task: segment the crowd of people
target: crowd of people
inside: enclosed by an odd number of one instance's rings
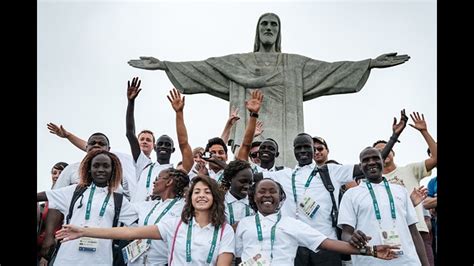
[[[257,89],[252,91],[246,102],[248,114],[244,137],[231,160],[227,144],[228,133],[238,120],[237,110],[232,110],[222,135],[210,139],[204,147],[190,147],[184,117],[185,97],[176,89],[171,90],[168,99],[176,117],[176,131],[181,160],[175,167],[169,160],[175,151],[175,142],[167,134],[156,138],[150,130],[142,130],[136,135],[134,117],[134,103],[140,91],[140,80],[134,77],[127,85],[126,135],[130,145],[130,153],[111,151],[109,138],[101,132],[93,133],[86,141],[54,123],[47,124],[50,132],[68,140],[86,153],[82,161],[69,164],[61,162],[54,165],[51,172],[53,184],[52,189],[38,193],[37,200],[46,202],[38,210],[40,222],[38,228],[38,265],[294,265],[436,265],[436,177],[426,187],[420,186],[420,180],[430,175],[437,162],[437,144],[429,133],[423,114],[411,113],[411,127],[420,132],[429,149],[429,156],[424,160],[401,167],[394,163],[394,146],[410,120],[403,109],[400,113],[400,118],[393,121],[392,134],[387,141],[379,140],[359,153],[360,162],[354,164],[341,164],[334,160],[329,160],[329,147],[324,138],[303,133],[294,136],[293,145],[297,166],[277,166],[275,160],[279,155],[279,144],[272,138],[259,139],[264,124],[257,119],[261,106],[265,104],[263,93]],[[156,151],[156,162],[151,159],[152,151]]]

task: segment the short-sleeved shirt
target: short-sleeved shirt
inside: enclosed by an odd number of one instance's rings
[[[332,220],[330,215],[332,208],[332,202],[330,194],[327,190],[323,183],[319,173],[314,176],[308,188],[305,191],[305,185],[316,164],[313,160],[312,164],[306,165],[302,167],[296,166],[294,170],[284,170],[273,172],[264,172],[262,176],[272,178],[281,184],[286,194],[286,199],[281,209],[282,215],[295,218],[304,222],[330,238],[337,239],[336,231],[332,224]],[[347,165],[327,164],[328,170],[334,189],[334,198],[338,199],[341,185],[345,184],[353,180],[353,169],[354,165]],[[294,195],[292,187],[292,176],[295,172],[295,185],[298,204],[303,200],[305,193],[313,199],[316,203],[320,205],[314,216],[310,218],[303,213],[302,210],[298,210],[298,217],[296,213],[297,206],[294,200]]]
[[[191,244],[191,263],[186,263],[186,241],[188,228],[188,224],[182,222],[175,236],[176,230],[181,219],[169,220],[157,223],[157,226],[163,241],[167,243],[170,257],[172,252],[173,259],[170,266],[177,265],[209,265],[206,261],[208,256],[214,233],[214,226],[209,224],[201,228],[193,217]],[[222,227],[219,228],[216,245],[210,265],[216,265],[217,257],[223,253],[235,253],[234,232],[231,226],[227,224],[224,225],[224,229],[222,232]],[[172,249],[172,245],[175,237],[174,252]]]
[[[428,191],[428,196],[432,197],[436,197],[437,195],[437,177],[433,177],[429,182],[427,187]]]
[[[248,199],[248,197],[239,200],[236,198],[228,191],[225,195],[225,209],[226,219],[229,224],[231,224],[230,219],[231,215],[233,218],[233,222],[234,224],[239,221],[243,218],[247,216],[253,215],[255,214],[254,210],[250,207]],[[230,204],[232,208],[232,215],[229,208],[229,207]]]
[[[408,226],[417,223],[418,219],[414,208],[407,191],[403,186],[389,183],[389,186],[394,199],[396,215],[395,226],[401,241],[401,247],[404,254],[395,259],[387,261],[368,256],[356,255],[352,255],[352,261],[354,266],[359,265],[401,265],[408,266],[421,265],[420,261],[418,257],[412,237]],[[356,230],[360,230],[368,236],[373,237],[369,241],[370,246],[383,244],[379,234],[380,227],[375,214],[372,198],[364,180],[356,187],[352,188],[345,192],[340,205],[338,220],[338,226],[342,228],[344,224],[352,227]],[[371,183],[375,194],[380,211],[381,219],[381,227],[388,230],[392,229],[394,224],[391,214],[389,199],[384,183],[380,182],[379,184]]]
[[[415,188],[419,186],[419,182],[422,178],[430,175],[431,171],[427,171],[424,160],[421,162],[409,164],[405,166],[399,167],[398,166],[391,172],[384,175],[390,183],[400,184],[406,188],[409,193]],[[423,209],[422,203],[415,208],[419,222],[417,224],[417,230],[424,232],[429,232],[428,228],[424,220]]]
[[[132,203],[145,201],[152,193],[153,187],[153,183],[158,176],[161,171],[165,169],[172,168],[174,164],[164,164],[162,165],[157,162],[151,163],[146,164],[148,165],[142,165],[149,161],[146,156],[141,152],[138,159],[136,164],[137,172],[140,172],[135,191],[131,195],[131,201]]]
[[[146,225],[151,225],[155,223],[156,219],[160,216],[173,200],[174,199],[168,199],[164,201],[160,200],[146,201],[132,204],[137,212],[138,213],[139,221],[138,225],[143,226],[146,219],[149,214],[150,214]],[[163,240],[152,240],[150,248],[146,253],[146,261],[147,265],[163,265],[168,263],[168,247]],[[184,206],[184,199],[178,199],[175,203],[159,221],[172,221],[182,216],[181,213]],[[144,260],[145,256],[141,255],[139,258],[128,265],[144,265]]]
[[[108,187],[96,187],[93,195],[90,213],[90,218],[86,223],[85,215],[88,201],[91,190],[90,186],[84,191],[83,196],[79,197],[74,206],[72,216],[69,223],[73,225],[107,228],[112,227],[115,208],[112,194],[106,206],[105,213],[101,219],[99,215],[101,208],[108,193]],[[79,239],[74,240],[62,243],[55,261],[55,265],[112,265],[112,240],[108,239],[98,239],[99,244],[96,252],[91,252],[79,251]],[[46,191],[50,209],[57,209],[66,217],[69,212],[69,208],[73,194],[77,185],[72,185],[62,188]],[[122,202],[119,220],[128,226],[138,219],[138,217],[133,207],[125,197]]]
[[[236,235],[236,256],[242,258],[243,262],[254,256],[260,250],[265,258],[270,259],[273,252],[273,257],[271,265],[294,265],[294,260],[298,246],[306,247],[311,250],[316,251],[320,245],[327,237],[307,224],[291,217],[282,216],[276,227],[274,244],[272,253],[271,246],[271,229],[277,221],[277,213],[264,216],[258,212],[262,229],[262,236],[263,240],[261,243],[258,239],[255,216],[249,216],[242,219],[237,226]]]

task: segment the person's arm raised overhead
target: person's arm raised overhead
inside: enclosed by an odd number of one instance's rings
[[[78,148],[83,151],[86,151],[87,142],[84,140],[78,137],[72,133],[68,131],[61,124],[59,127],[55,124],[51,122],[47,124],[47,127],[50,133],[54,134],[61,138],[65,138],[69,140],[72,144]]]
[[[184,121],[184,116],[183,112],[185,103],[185,96],[181,97],[181,93],[176,89],[174,88],[167,97],[176,113],[176,128],[178,140],[179,145],[182,156],[182,165],[186,172],[190,171],[192,167],[194,162],[193,157],[191,146],[189,145],[188,138],[187,130]]]
[[[232,107],[231,110],[230,115],[226,123],[223,131],[221,135],[221,139],[227,144],[229,140],[230,134],[231,129],[240,118],[238,114],[239,110],[238,108]]]
[[[141,82],[138,77],[133,78],[131,84],[129,80],[128,82],[127,93],[127,97],[128,101],[126,115],[126,136],[130,145],[131,150],[134,161],[136,162],[140,154],[140,147],[138,139],[136,135],[135,128],[134,110],[135,100],[141,90],[140,87]]]
[[[437,144],[428,131],[426,122],[423,114],[420,115],[418,112],[413,112],[410,116],[414,123],[415,124],[408,124],[412,127],[416,129],[421,133],[429,147],[431,153],[431,157],[425,160],[425,165],[426,169],[428,172],[432,170],[437,164]]]
[[[251,99],[246,101],[246,107],[250,114],[250,118],[249,118],[240,149],[236,158],[242,160],[248,161],[248,156],[253,139],[259,110],[263,101],[263,96],[262,92],[258,89],[252,91],[251,95]]]
[[[400,110],[400,119],[398,123],[396,117],[393,118],[392,131],[392,135],[382,151],[381,152],[382,159],[385,160],[389,154],[396,142],[398,142],[398,138],[405,128],[408,120],[408,118],[405,113],[405,109]],[[359,164],[355,164],[354,167],[353,172],[353,176],[356,177],[362,177],[363,175],[362,171],[360,169]]]

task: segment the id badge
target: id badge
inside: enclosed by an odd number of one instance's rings
[[[129,262],[133,262],[139,258],[143,253],[149,249],[150,245],[148,245],[146,239],[138,239],[133,241],[121,250],[123,251],[122,252],[125,263]]]
[[[382,243],[385,245],[390,245],[397,246],[401,247],[401,241],[398,232],[394,229],[387,230],[385,229],[381,229],[380,231],[379,229],[380,238],[382,239]],[[395,250],[395,252],[398,255],[402,255],[403,253],[404,252],[400,249]]]
[[[299,204],[299,208],[310,218],[313,218],[320,206],[320,205],[315,202],[310,196],[305,195],[303,199]]]
[[[79,251],[95,252],[96,251],[98,246],[99,240],[95,238],[85,237],[81,237],[79,240]]]
[[[241,262],[238,266],[268,266],[270,265],[270,261],[266,258],[264,257],[262,253],[256,253],[254,256],[245,261]]]

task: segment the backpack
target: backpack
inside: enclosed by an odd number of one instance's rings
[[[113,240],[112,244],[113,260],[113,266],[125,266],[122,253],[121,248],[127,245],[129,241],[121,240]],[[113,194],[114,202],[114,215],[112,227],[117,227],[121,208],[123,199],[123,194],[115,192]],[[74,208],[76,202],[83,194],[88,187],[83,187],[77,186],[74,192],[72,197],[68,214],[66,217],[66,224],[69,224]],[[50,262],[52,263],[56,256],[61,244],[59,241],[51,256]],[[124,243],[127,242],[127,244]]]

